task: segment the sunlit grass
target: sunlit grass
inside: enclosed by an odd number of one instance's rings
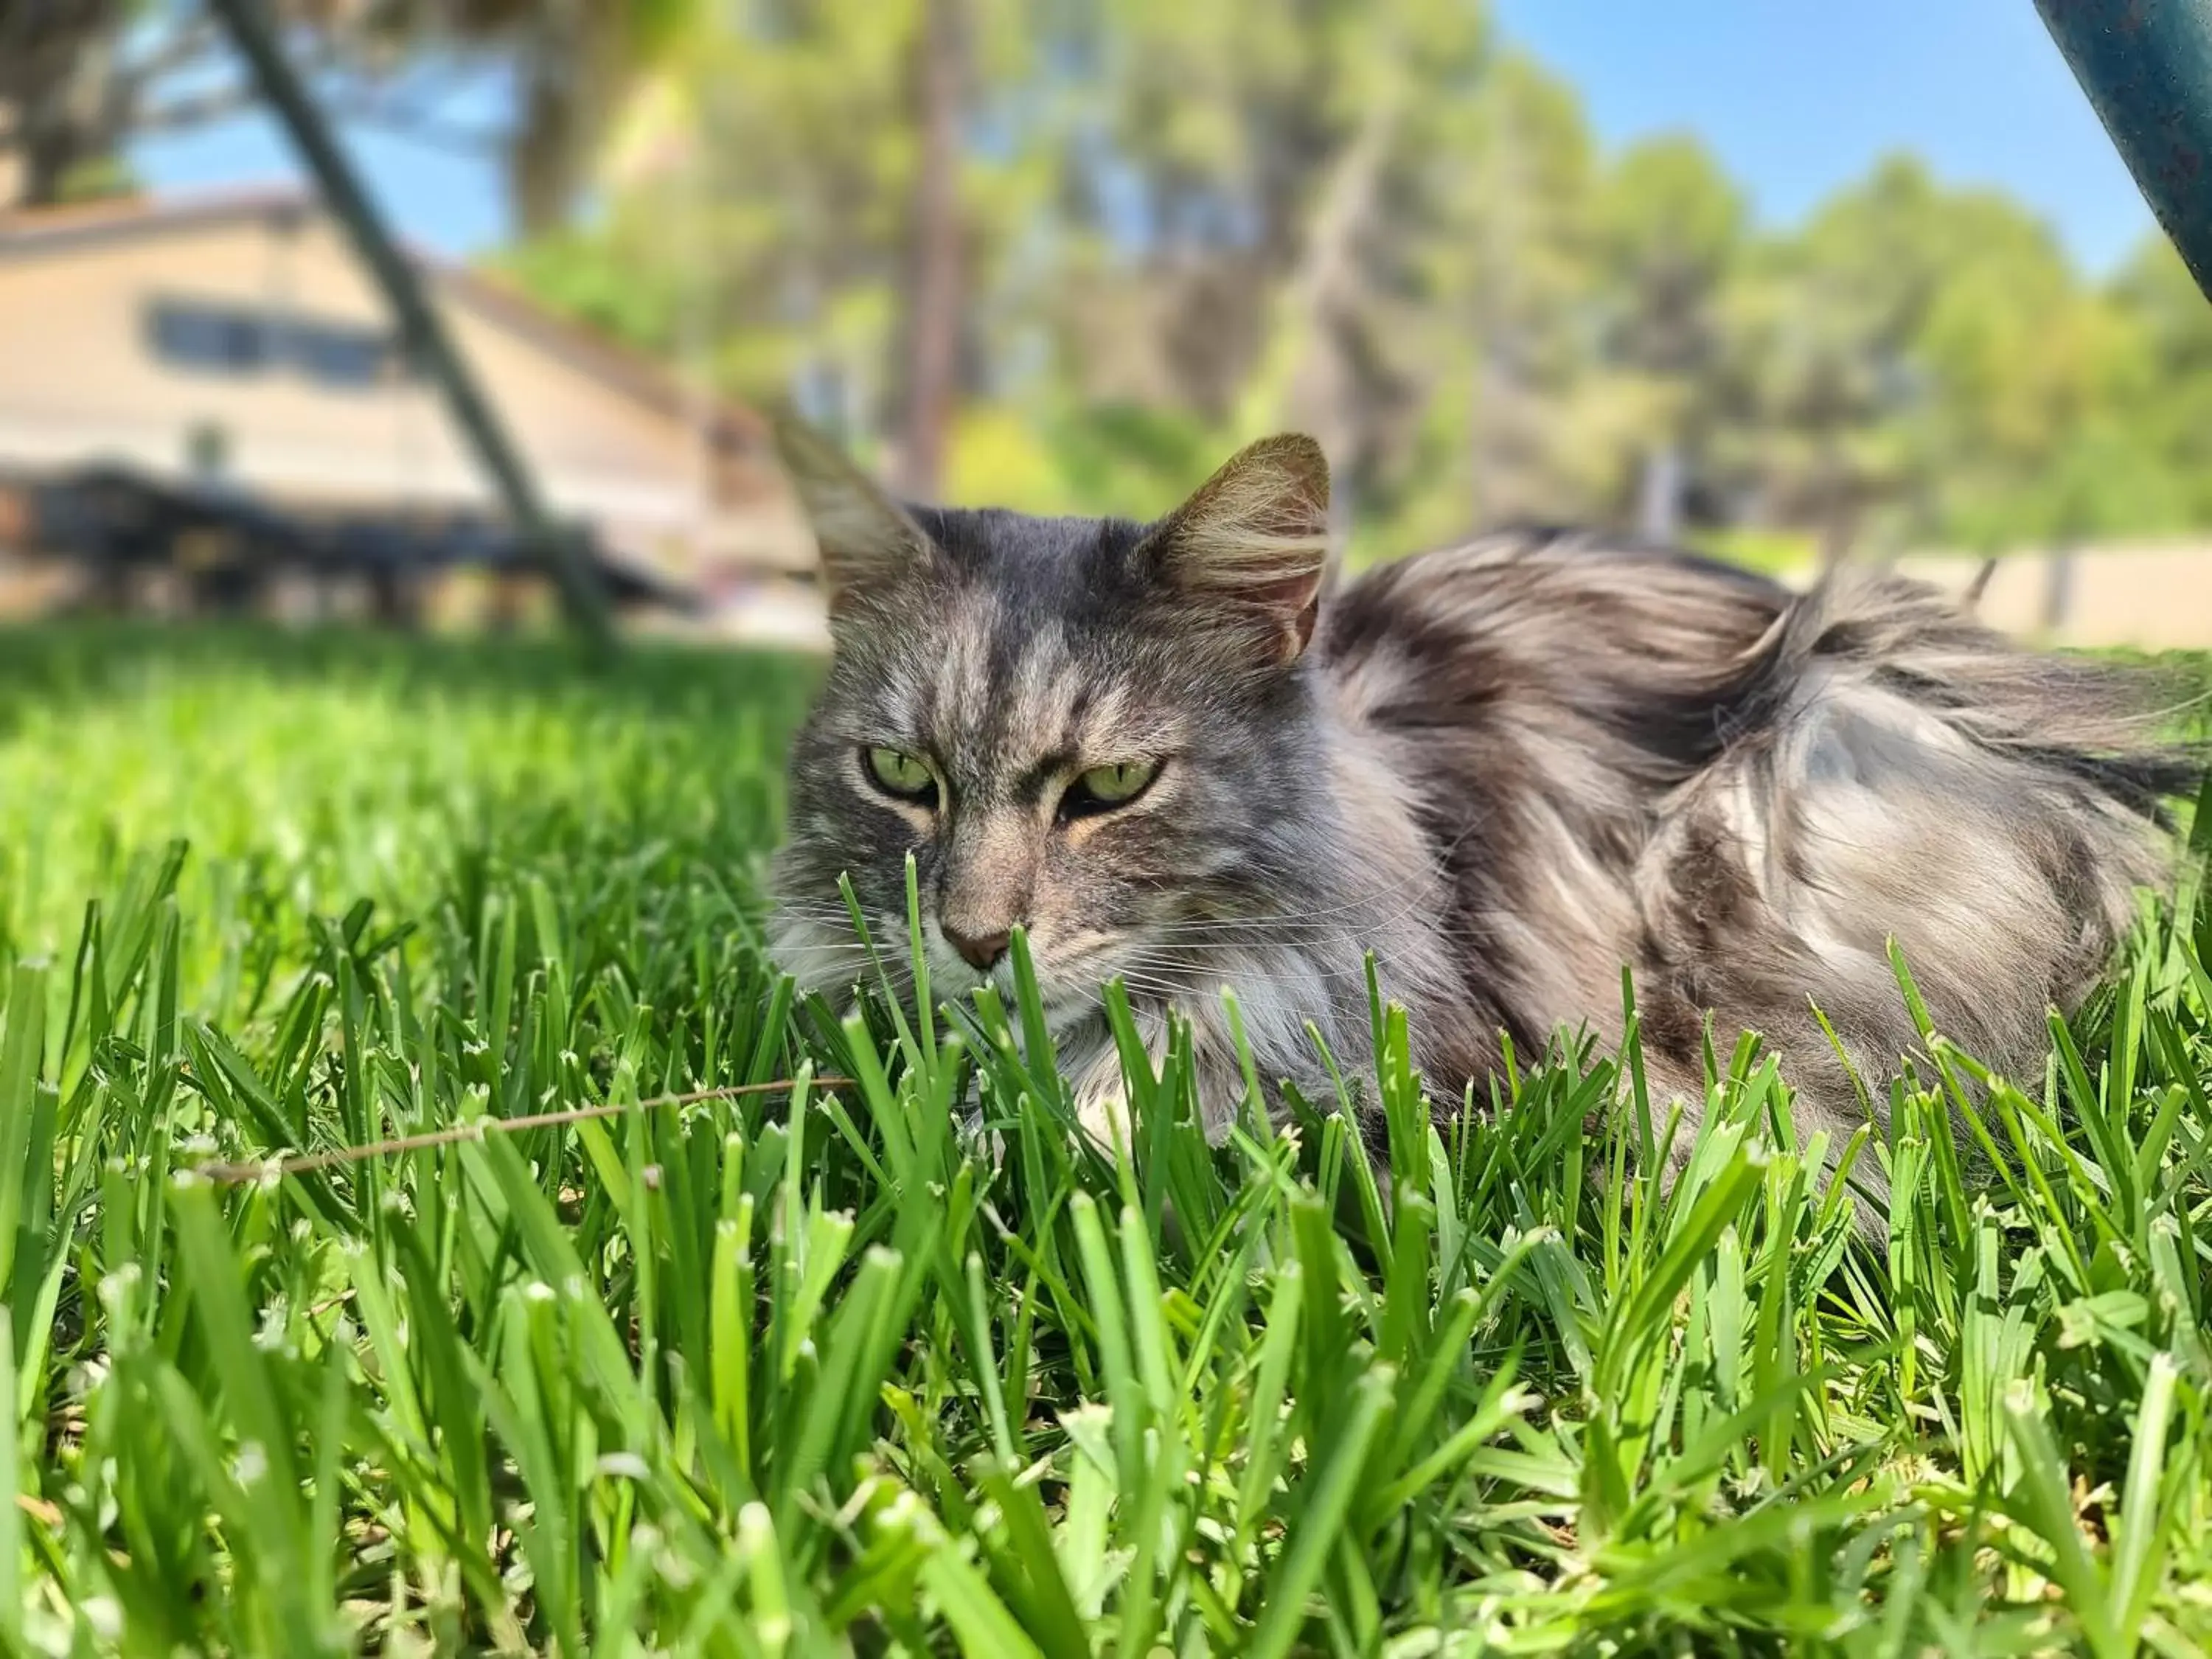
[[[866,1022],[795,1000],[757,954],[757,877],[779,805],[775,751],[805,696],[804,668],[681,653],[643,653],[599,677],[544,648],[85,630],[0,639],[0,1395],[16,1409],[0,1534],[0,1644],[57,1652],[1176,1653],[1824,1650],[2191,1651],[2212,1639],[2207,1255],[2212,1019],[2205,918],[2148,915],[2124,969],[2034,1079],[1990,1079],[1936,1036],[1856,1166],[1887,1169],[1899,1198],[1881,1243],[1863,1241],[1824,1147],[1790,1134],[1784,1080],[1751,1048],[1717,1056],[1714,1100],[1682,1180],[1663,1196],[1645,1180],[1670,1127],[1601,1054],[1533,1055],[1448,1129],[1430,1127],[1398,1013],[1377,999],[1376,1161],[1337,1099],[1206,1146],[1180,1052],[1131,1075],[1134,1146],[1120,1159],[1080,1140],[1033,1000]],[[798,1085],[464,1141],[266,1182],[216,1184],[190,1170],[504,1117],[794,1079]]]

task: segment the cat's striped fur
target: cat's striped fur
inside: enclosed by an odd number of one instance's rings
[[[1161,526],[895,507],[803,432],[786,447],[823,536],[837,647],[824,693],[792,757],[790,840],[778,863],[777,951],[810,985],[848,985],[862,968],[836,887],[847,871],[876,929],[903,936],[905,855],[918,859],[939,989],[957,994],[984,977],[944,944],[941,929],[1024,924],[1079,1095],[1103,1130],[1119,1096],[1119,1066],[1097,1011],[1100,981],[1118,975],[1155,1038],[1171,1008],[1192,1022],[1206,1109],[1222,1121],[1243,1091],[1218,993],[1233,985],[1261,1076],[1323,1090],[1309,1020],[1349,1073],[1368,1058],[1363,952],[1374,951],[1386,990],[1408,1006],[1419,1062],[1443,1110],[1499,1061],[1501,1032],[1532,1053],[1561,1024],[1618,1035],[1622,965],[1634,969],[1650,1069],[1695,1113],[1705,1018],[1723,1048],[1752,1028],[1783,1052],[1805,1124],[1846,1135],[1864,1109],[1809,1012],[1817,1003],[1870,1083],[1914,1042],[1885,948],[1899,942],[1942,1029],[1996,1066],[2039,1072],[2046,1009],[2072,1005],[2093,981],[2170,855],[2156,807],[2188,768],[2145,738],[2143,684],[2104,665],[2020,652],[1926,587],[1887,576],[1842,576],[1808,595],[1698,559],[1568,533],[1506,533],[1391,565],[1322,593],[1326,480],[1316,450],[1298,440],[1254,447]],[[1054,793],[1085,765],[1161,758],[1154,785],[1125,810],[1060,822]],[[873,789],[859,758],[873,744],[926,756],[945,786],[930,811]]]

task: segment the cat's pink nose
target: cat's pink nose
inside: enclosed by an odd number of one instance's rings
[[[1010,931],[1001,930],[984,934],[969,935],[940,922],[941,929],[946,939],[963,959],[978,970],[988,970],[1003,957],[1010,943]]]

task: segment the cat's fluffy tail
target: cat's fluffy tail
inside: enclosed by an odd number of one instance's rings
[[[1993,758],[2012,762],[2021,781],[2057,775],[2142,817],[2158,818],[2172,797],[2196,790],[2206,770],[2208,748],[2172,735],[2205,697],[2202,690],[2155,667],[2081,655],[2028,651],[1978,621],[1956,601],[1927,584],[1892,575],[1845,570],[1791,602],[1753,653],[1757,674],[1777,693],[1802,708],[1838,684],[1911,704]]]
[[[1942,1031],[2012,1076],[2040,1075],[2048,1009],[2072,1007],[2097,981],[2134,921],[2137,889],[2166,884],[2175,851],[2165,805],[2203,777],[2203,750],[2161,738],[2185,704],[2157,673],[2101,660],[2021,650],[1932,588],[1893,577],[1848,574],[1790,602],[1744,658],[1729,714],[1738,728],[1718,760],[1676,795],[1638,878],[1660,954],[1686,1006],[1711,1006],[1790,1049],[1802,1113],[1844,1135],[1860,1115],[1853,1090],[1806,1012],[1809,994],[1869,1082],[1917,1046],[1887,958],[1892,940],[1900,948]]]

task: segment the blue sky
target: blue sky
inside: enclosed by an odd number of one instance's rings
[[[1651,132],[1685,129],[1702,137],[1745,187],[1764,221],[1788,224],[1889,150],[1916,149],[1949,182],[2000,185],[2050,221],[2086,267],[2105,272],[2124,258],[2152,224],[2148,212],[2027,0],[1493,0],[1505,33],[1579,87],[1600,138],[1614,148]],[[506,231],[498,173],[487,161],[383,134],[356,131],[351,136],[373,184],[410,238],[452,253],[469,254],[496,243]],[[140,171],[157,187],[264,181],[290,171],[284,147],[264,121],[250,118],[143,148]],[[447,112],[463,124],[496,111],[496,92],[483,88]]]
[[[507,235],[508,223],[499,168],[482,155],[355,125],[345,131],[349,148],[374,191],[409,240],[449,254],[468,255],[496,245]],[[297,174],[289,147],[272,121],[257,113],[139,145],[133,158],[141,177],[155,188],[190,189],[262,183]],[[439,111],[441,120],[455,127],[477,127],[500,119],[505,100],[501,89],[487,76],[447,100]]]
[[[2028,0],[1494,0],[1507,34],[1577,86],[1601,139],[1614,146],[1656,131],[1684,128],[1702,137],[1747,189],[1763,220],[1787,225],[1892,149],[1917,149],[1948,182],[1999,185],[2054,224],[2078,259],[2100,273],[2121,261],[2152,227],[2151,216]]]

